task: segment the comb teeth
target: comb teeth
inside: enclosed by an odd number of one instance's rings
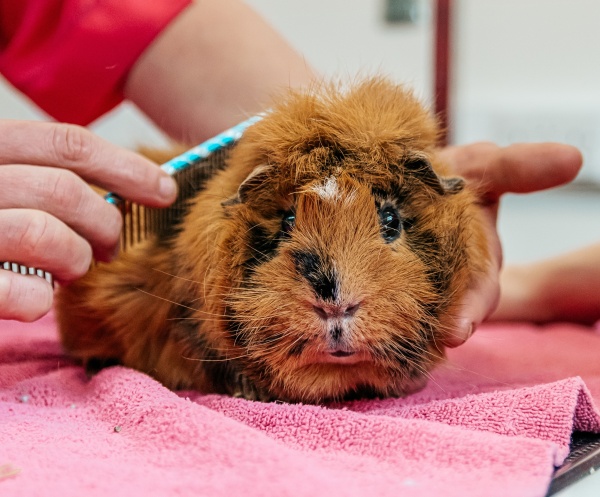
[[[52,285],[54,285],[52,274],[48,272],[41,269],[26,266],[12,262],[4,261],[6,262],[0,262],[0,268],[24,275],[35,275],[45,279]]]
[[[181,223],[187,211],[190,200],[203,189],[207,181],[226,166],[226,161],[233,143],[217,150],[207,157],[174,172],[173,175],[179,187],[178,197],[172,205],[166,208],[150,208],[128,201],[120,201],[118,205],[122,213],[124,222],[121,237],[121,250],[126,251],[151,236],[156,236],[159,242],[166,242],[171,239],[179,232]]]
[[[161,167],[164,171],[173,176],[178,184],[179,192],[177,200],[169,207],[163,209],[147,208],[124,200],[112,193],[106,194],[105,199],[119,207],[123,215],[124,222],[121,239],[121,249],[124,251],[146,239],[151,235],[156,235],[160,243],[171,238],[179,231],[180,225],[187,210],[190,199],[203,189],[206,182],[217,172],[225,168],[227,158],[230,150],[241,137],[246,129],[263,118],[264,114],[252,117],[165,163]]]

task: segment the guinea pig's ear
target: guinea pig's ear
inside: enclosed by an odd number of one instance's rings
[[[465,183],[463,179],[459,177],[452,177],[448,178],[439,176],[434,170],[430,162],[425,156],[415,154],[407,159],[403,164],[406,170],[432,189],[437,193],[441,195],[450,194],[455,194],[463,190]]]
[[[441,177],[440,180],[446,194],[454,194],[458,193],[464,189],[465,185],[465,180],[460,177],[451,177],[447,178],[445,177]]]
[[[259,165],[253,169],[253,170],[240,185],[235,196],[225,201],[220,205],[224,206],[233,205],[239,203],[243,203],[247,201],[251,192],[262,185],[268,178],[271,167],[266,165]]]

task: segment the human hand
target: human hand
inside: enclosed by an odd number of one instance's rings
[[[518,144],[502,147],[486,142],[482,142],[469,145],[448,147],[440,151],[440,156],[450,167],[454,173],[465,178],[470,186],[478,192],[488,235],[491,260],[488,272],[480,276],[464,298],[460,312],[456,320],[456,331],[444,344],[450,347],[455,347],[465,342],[480,323],[484,321],[495,309],[500,295],[499,276],[502,263],[502,250],[496,227],[496,223],[500,198],[504,193],[527,193],[559,186],[574,179],[582,164],[582,157],[579,151],[572,146],[554,143]]]
[[[176,198],[176,186],[173,180],[149,160],[104,141],[84,128],[64,124],[20,121],[0,120],[0,183],[3,187],[0,203],[0,261],[9,261],[51,272],[57,282],[66,283],[85,275],[93,257],[101,261],[109,261],[117,252],[122,222],[120,212],[91,188],[89,183],[117,193],[130,200],[157,207],[169,205]],[[42,316],[52,307],[53,289],[47,281],[37,276],[23,275],[0,269],[0,319],[32,321]]]

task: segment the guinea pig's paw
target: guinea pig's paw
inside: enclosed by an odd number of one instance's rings
[[[399,387],[400,396],[404,397],[418,392],[425,388],[428,384],[429,376],[424,374],[417,376],[402,380]]]
[[[250,381],[248,377],[240,373],[238,373],[235,378],[232,385],[232,396],[235,397],[255,401],[268,402],[273,399],[265,393],[267,392],[262,392]]]
[[[111,358],[91,357],[84,360],[84,366],[86,374],[90,378],[98,373],[103,369],[113,366],[120,365],[121,361],[117,358]]]

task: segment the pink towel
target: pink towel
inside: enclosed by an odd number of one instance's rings
[[[108,368],[90,380],[61,353],[52,317],[35,324],[0,323],[0,496],[174,496],[340,496],[544,496],[555,464],[560,464],[566,455],[572,430],[600,431],[600,417],[592,399],[600,400],[600,335],[592,329],[567,325],[546,326],[486,326],[462,348],[451,351],[449,361],[437,370],[426,390],[405,399],[362,401],[327,407],[260,403],[194,392],[172,393],[144,374],[120,367]]]

